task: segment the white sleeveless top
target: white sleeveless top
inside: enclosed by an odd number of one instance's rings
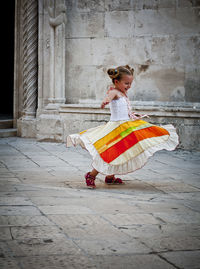
[[[124,96],[119,98],[111,101],[110,106],[111,116],[110,121],[116,121],[125,120],[129,120],[129,114],[127,102]]]

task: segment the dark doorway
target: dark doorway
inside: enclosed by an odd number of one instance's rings
[[[14,40],[15,8],[15,0],[9,0],[1,2],[2,10],[6,11],[6,16],[1,16],[1,22],[2,28],[1,26],[2,36],[1,42],[2,48],[2,61],[1,72],[2,76],[1,87],[2,88],[0,102],[0,118],[13,118],[13,104],[14,86],[13,88],[14,82]]]

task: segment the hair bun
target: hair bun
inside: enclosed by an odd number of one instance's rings
[[[116,78],[119,74],[119,72],[117,68],[113,69],[115,68],[111,68],[110,70],[109,68],[107,72],[108,74],[111,79]]]
[[[135,70],[128,65],[126,65],[125,68],[129,70],[133,76],[134,71]]]

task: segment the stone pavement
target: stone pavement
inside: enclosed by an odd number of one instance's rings
[[[172,152],[162,151],[156,153],[142,169],[122,177],[127,184],[120,186],[106,186],[101,175],[96,180],[97,190],[86,189],[83,176],[90,168],[91,159],[88,153],[80,148],[72,148],[66,149],[64,144],[43,142],[30,139],[14,138],[2,138],[0,142],[0,269],[54,269],[67,268],[136,269],[200,269],[200,152],[192,152],[177,150]]]

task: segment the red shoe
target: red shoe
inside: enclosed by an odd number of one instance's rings
[[[88,188],[92,188],[92,189],[96,188],[95,181],[95,177],[90,175],[90,172],[89,172],[85,174],[86,184],[88,187]]]
[[[121,180],[123,179],[117,178],[114,177],[116,176],[110,177],[106,176],[105,179],[105,183],[108,184],[123,184],[125,183]]]

